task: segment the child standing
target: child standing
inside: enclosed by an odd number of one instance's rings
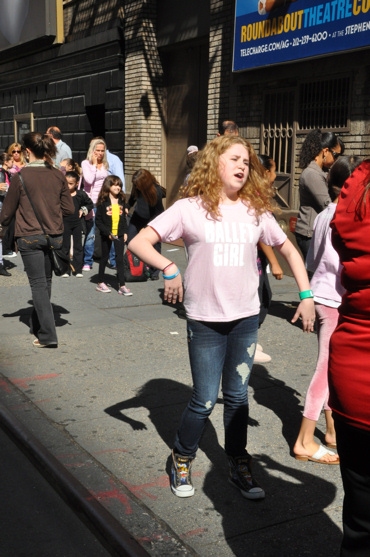
[[[271,288],[269,282],[267,270],[269,264],[272,275],[278,280],[283,279],[283,271],[277,259],[272,247],[267,245],[262,242],[258,242],[257,263],[259,274],[259,290],[258,290],[260,302],[259,327],[262,325],[268,313],[271,304],[272,294]],[[267,155],[257,155],[260,162],[265,170],[265,174],[272,188],[276,178],[276,165],[274,160]],[[271,361],[271,357],[264,352],[261,345],[257,344],[254,360],[257,364],[267,363]]]
[[[13,164],[13,157],[5,152],[0,155],[0,214],[2,208],[3,202],[9,188],[10,181],[10,177],[9,170]],[[0,236],[0,275],[5,276],[11,276],[11,273],[8,272],[4,265],[3,258],[3,241]]]
[[[315,315],[313,299],[306,271],[301,257],[271,214],[274,207],[271,188],[251,144],[241,136],[227,135],[216,138],[208,144],[200,154],[182,194],[182,198],[155,219],[129,243],[129,249],[148,264],[162,270],[164,281],[164,299],[172,304],[183,300],[183,286],[180,271],[175,264],[152,247],[159,241],[166,242],[182,238],[187,251],[188,263],[184,277],[185,295],[184,304],[187,318],[188,346],[193,384],[193,393],[181,420],[172,450],[171,489],[177,497],[188,497],[195,494],[191,479],[191,469],[206,422],[217,401],[221,380],[224,403],[225,452],[229,461],[229,480],[246,498],[254,500],[265,498],[265,493],[251,474],[251,457],[247,451],[248,401],[248,384],[256,348],[259,314],[257,244],[261,241],[276,248],[289,263],[299,288],[301,301],[293,318],[294,323],[301,315],[304,332],[313,332]]]
[[[124,269],[124,246],[127,239],[127,225],[125,209],[125,198],[122,188],[122,181],[118,176],[110,175],[104,181],[98,197],[96,215],[95,221],[101,235],[101,257],[99,265],[98,284],[96,290],[103,293],[112,292],[104,282],[104,276],[105,268],[108,262],[110,250],[113,242],[116,256],[117,271],[119,286],[118,293],[127,296],[131,296],[132,292],[125,286]]]
[[[82,278],[83,253],[82,238],[82,222],[81,217],[87,215],[93,208],[93,203],[87,194],[82,190],[77,190],[80,177],[75,171],[66,172],[66,180],[74,203],[75,211],[73,215],[69,215],[63,218],[64,229],[63,236],[63,248],[66,254],[70,254],[71,244],[71,236],[73,239],[73,250],[72,267],[77,278]],[[61,276],[64,278],[71,276],[67,273]]]

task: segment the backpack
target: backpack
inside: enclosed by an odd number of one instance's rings
[[[131,251],[127,249],[124,255],[124,268],[125,282],[140,282],[147,281],[148,277],[148,267],[135,255]]]

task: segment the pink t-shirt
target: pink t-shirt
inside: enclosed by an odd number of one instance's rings
[[[184,276],[185,297],[184,302],[187,316],[194,320],[218,322],[227,322],[258,314],[260,306],[258,292],[259,277],[257,266],[257,243],[261,241],[271,246],[283,244],[287,238],[271,213],[266,213],[256,219],[254,211],[241,202],[233,205],[220,205],[221,219],[215,220],[209,216],[198,198],[189,198],[178,201],[163,213],[150,222],[150,226],[157,232],[163,242],[169,242],[182,238],[187,249],[188,263]]]

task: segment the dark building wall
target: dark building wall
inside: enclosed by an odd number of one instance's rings
[[[94,135],[104,135],[111,150],[123,158],[129,183],[131,174],[140,166],[148,167],[168,188],[178,188],[184,166],[186,146],[190,143],[202,144],[216,135],[219,121],[229,117],[239,124],[242,134],[249,139],[257,150],[263,149],[262,124],[265,120],[264,99],[266,93],[291,89],[297,91],[301,82],[348,73],[351,79],[350,125],[342,133],[348,151],[365,156],[370,151],[369,111],[370,69],[366,64],[369,50],[326,57],[322,59],[269,67],[236,74],[232,72],[233,29],[235,0],[208,0],[199,4],[198,0],[190,0],[183,6],[167,0],[103,0],[98,2],[70,0],[63,3],[65,42],[61,45],[33,45],[34,50],[28,52],[27,47],[7,51],[0,64],[0,148],[4,148],[14,140],[14,114],[35,113],[35,130],[44,131],[50,124],[59,126],[77,161],[85,157],[89,140]],[[297,205],[296,189],[299,173],[297,158],[304,135],[295,130],[292,173],[292,207]]]
[[[79,161],[85,158],[89,141],[93,135],[104,135],[110,150],[124,157],[124,79],[122,27],[122,5],[120,1],[113,0],[96,3],[86,1],[65,3],[64,13],[65,43],[61,45],[54,45],[44,49],[33,44],[33,51],[27,53],[26,44],[21,53],[13,58],[10,53],[4,63],[0,64],[1,79],[0,88],[0,148],[4,148],[14,140],[14,115],[33,112],[35,130],[43,132],[51,125],[57,125],[62,131],[64,140],[71,146],[75,158]]]

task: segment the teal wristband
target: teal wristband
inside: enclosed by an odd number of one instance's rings
[[[314,296],[312,290],[307,290],[299,293],[300,300],[303,300],[309,298],[313,298]]]
[[[176,277],[180,274],[180,270],[178,268],[177,272],[172,275],[167,275],[163,274],[163,278],[166,280],[170,280]]]

